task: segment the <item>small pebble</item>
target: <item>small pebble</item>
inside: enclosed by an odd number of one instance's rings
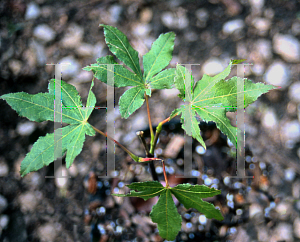
[[[205,215],[200,215],[199,218],[199,223],[203,225],[205,225],[207,221],[207,219]]]
[[[265,18],[254,18],[252,22],[253,26],[257,29],[262,33],[268,33],[265,31],[268,31],[271,25],[271,21],[269,19]]]
[[[191,176],[195,177],[199,177],[201,174],[200,172],[196,170],[192,170],[191,172]]]
[[[84,30],[82,27],[75,24],[71,24],[65,32],[66,33],[62,40],[61,41],[62,46],[66,48],[75,48],[81,45],[81,42],[84,34]],[[98,55],[97,59],[99,57]],[[59,63],[61,63],[60,61]]]
[[[21,207],[21,211],[24,213],[28,212],[32,212],[35,211],[36,207],[38,203],[38,200],[34,192],[28,191],[30,192],[26,192],[20,195],[18,200]]]
[[[9,172],[9,168],[6,162],[2,161],[4,162],[0,162],[0,177],[4,177],[7,176]]]
[[[54,39],[56,35],[55,31],[46,24],[41,24],[34,28],[33,33],[34,37],[43,41],[46,42],[46,43],[51,41],[54,40]]]
[[[287,223],[279,223],[274,230],[273,235],[270,239],[270,241],[293,241],[293,229],[291,224]]]
[[[282,56],[283,59],[289,62],[299,62],[300,60],[300,43],[297,38],[291,35],[274,34],[276,35],[273,38],[273,44],[274,52]]]
[[[26,12],[25,15],[25,20],[35,19],[40,16],[40,11],[39,7],[36,3],[32,2],[30,2],[27,6]]]
[[[68,170],[64,167],[61,166],[60,168],[55,171],[55,183],[58,188],[62,189],[67,188],[68,184],[69,177],[68,174]]]
[[[272,45],[271,41],[264,39],[259,39],[255,44],[255,48],[257,52],[264,60],[268,60],[272,58]]]
[[[159,174],[163,173],[163,168],[161,166],[157,166],[156,169],[155,169],[157,174]]]
[[[23,64],[21,61],[13,59],[11,59],[10,61],[9,59],[8,66],[9,68],[16,77],[21,71]]]
[[[109,9],[110,17],[111,17],[111,21],[112,23],[116,23],[120,20],[120,16],[123,10],[123,7],[121,5],[115,4],[116,5],[112,5]]]
[[[263,216],[263,210],[262,206],[256,203],[252,203],[250,206],[249,210],[249,214],[250,218],[254,218],[255,216],[259,216],[259,217]]]
[[[40,239],[40,241],[46,242],[55,241],[56,237],[58,233],[59,232],[54,224],[50,223],[47,223],[43,225],[39,227],[38,226],[37,233]]]
[[[226,22],[223,26],[223,31],[224,33],[229,35],[230,34],[231,34],[236,31],[239,30],[243,29],[245,25],[244,21],[241,19],[235,19],[237,20],[233,20]]]
[[[202,69],[203,73],[209,75],[209,76],[213,76],[223,71],[224,69],[224,67],[220,59],[216,58],[212,58],[212,59],[207,60],[203,65]]]
[[[201,8],[197,10],[195,14],[196,14],[197,19],[203,22],[206,22],[208,20],[209,16],[209,15],[208,11],[204,8]]]
[[[300,218],[298,217],[296,218],[295,219],[293,225],[294,229],[294,233],[295,237],[300,239]]]
[[[289,88],[289,98],[294,101],[298,103],[300,103],[300,82],[296,82],[292,84]]]
[[[82,43],[81,45],[76,48],[76,51],[79,56],[84,57],[88,57],[93,56],[93,53],[94,49],[93,45],[85,43]]]
[[[200,145],[196,147],[196,152],[201,155],[203,155],[206,151],[203,146],[200,146]]]
[[[281,128],[281,130],[283,137],[287,140],[297,141],[300,140],[300,125],[298,121],[296,120],[292,120],[294,121],[289,121],[283,124]]]
[[[4,229],[8,226],[9,220],[9,216],[8,215],[4,215],[4,214],[0,216],[0,228]]]
[[[282,62],[276,61],[278,62],[275,62],[269,66],[264,76],[264,81],[268,83],[269,84],[276,85],[274,86],[287,87],[289,84],[290,74],[289,70],[286,65]]]
[[[279,215],[279,219],[284,220],[288,219],[290,216],[292,212],[292,207],[290,203],[286,202],[282,202],[278,204],[275,209],[276,211]]]
[[[285,180],[291,182],[293,181],[296,175],[296,174],[293,168],[289,168],[285,170]]]
[[[62,78],[64,79],[68,79],[74,77],[76,77],[80,70],[81,69],[80,66],[79,62],[72,56],[68,56],[59,60],[58,63],[65,64],[62,68]]]
[[[259,10],[263,8],[264,6],[265,0],[250,0],[249,2],[252,8]]]
[[[208,178],[207,177],[204,181],[204,183],[206,186],[210,186],[212,183],[212,179]]]
[[[29,135],[35,130],[36,126],[37,125],[33,122],[28,122],[30,121],[23,123],[19,123],[17,126],[17,133],[20,135],[24,136]]]
[[[273,109],[268,109],[263,115],[262,120],[262,124],[265,128],[272,129],[276,128],[278,124],[278,120],[275,112]]]

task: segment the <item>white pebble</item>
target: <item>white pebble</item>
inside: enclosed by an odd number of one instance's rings
[[[27,7],[25,15],[25,20],[36,19],[40,14],[40,10],[38,5],[33,2],[32,2],[28,4]]]
[[[0,177],[4,177],[8,175],[9,171],[9,169],[8,165],[4,162],[0,162]]]
[[[245,25],[243,20],[239,19],[235,19],[237,20],[233,20],[226,22],[223,26],[223,31],[224,33],[229,35],[230,34],[231,34],[236,31],[239,30],[243,29]]]
[[[276,86],[287,87],[289,83],[290,72],[289,71],[286,65],[281,62],[275,62],[271,65],[270,65],[266,72],[264,76],[264,81],[268,83]]]
[[[8,215],[1,215],[0,218],[0,227],[3,229],[5,229],[7,226],[9,222],[9,218]]]
[[[266,128],[273,129],[277,127],[278,123],[278,121],[275,113],[273,109],[268,109],[266,113],[264,113],[262,120],[262,125]]]
[[[213,76],[223,71],[224,69],[224,67],[221,61],[217,58],[213,58],[208,60],[203,64],[203,65],[202,69],[203,73],[209,75],[209,76]]]
[[[73,78],[71,77],[76,77],[78,73],[81,69],[80,70],[80,65],[76,59],[72,56],[68,56],[59,60],[58,63],[64,64],[66,64],[62,66],[62,78],[64,79]]]
[[[207,221],[207,219],[205,215],[200,215],[199,218],[199,223],[203,225],[205,225]]]
[[[300,138],[300,125],[298,121],[297,120],[293,120],[293,121],[286,122],[286,123],[282,125],[282,133],[286,140],[298,141]]]
[[[294,102],[300,103],[300,82],[296,82],[292,84],[289,88],[289,93],[288,93],[291,100],[296,101]]]
[[[29,135],[35,130],[36,124],[33,122],[28,122],[30,121],[23,123],[19,123],[17,126],[17,133],[20,135],[24,136]]]
[[[39,39],[45,42],[53,41],[56,35],[55,31],[47,25],[45,24],[41,24],[34,28],[33,33],[34,36]]]
[[[275,36],[273,38],[273,46],[275,53],[276,53],[282,56],[282,58],[289,62],[296,62],[300,61],[300,44],[298,40],[298,39],[291,35],[287,35],[275,34]]]
[[[290,182],[293,181],[296,175],[296,174],[294,170],[295,169],[289,168],[285,170],[285,180]]]

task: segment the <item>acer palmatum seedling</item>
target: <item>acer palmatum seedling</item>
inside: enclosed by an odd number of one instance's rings
[[[145,101],[147,110],[151,138],[150,147],[146,144],[142,132],[138,132],[145,149],[146,157],[138,157],[114,139],[90,124],[88,120],[96,103],[96,98],[92,91],[94,81],[92,81],[86,104],[88,108],[84,109],[79,94],[74,86],[61,81],[62,110],[54,110],[55,90],[56,80],[49,80],[48,93],[40,93],[33,95],[23,92],[6,94],[1,96],[21,116],[26,117],[30,120],[38,122],[47,121],[54,121],[54,115],[62,115],[62,122],[68,125],[55,131],[61,132],[61,140],[55,142],[53,133],[39,138],[34,144],[31,150],[22,162],[20,172],[22,177],[31,172],[36,171],[52,162],[66,153],[66,168],[70,167],[74,161],[75,157],[81,153],[86,135],[94,136],[96,132],[112,140],[118,145],[136,162],[152,162],[157,159],[162,162],[166,186],[164,187],[157,179],[153,181],[137,182],[127,185],[131,190],[129,194],[112,194],[116,196],[128,197],[132,196],[139,197],[145,200],[159,195],[158,203],[153,206],[150,216],[153,222],[157,224],[160,236],[168,240],[174,240],[181,229],[182,219],[177,210],[172,197],[173,194],[186,209],[194,208],[207,217],[223,221],[222,213],[210,203],[203,201],[202,198],[212,197],[221,193],[221,191],[202,185],[180,184],[174,187],[169,186],[163,159],[154,157],[154,151],[162,129],[162,125],[177,115],[181,116],[182,127],[186,133],[194,138],[206,149],[205,143],[200,135],[199,122],[196,118],[197,114],[205,121],[213,121],[237,148],[238,128],[231,125],[229,120],[226,116],[226,112],[236,110],[237,104],[237,84],[239,77],[234,76],[226,81],[233,64],[241,62],[243,60],[232,60],[224,71],[213,77],[205,75],[195,85],[193,76],[184,66],[178,65],[174,68],[165,69],[170,63],[174,46],[175,34],[172,32],[161,34],[153,44],[150,51],[143,56],[143,73],[139,63],[138,52],[132,48],[126,36],[114,26],[101,25],[104,29],[105,40],[111,52],[128,67],[131,71],[121,65],[115,65],[113,71],[115,87],[132,86],[120,97],[119,104],[120,115],[126,119],[142,106]],[[184,101],[187,96],[188,102],[173,111],[168,118],[159,123],[154,133],[152,126],[148,99],[151,95],[152,89],[170,89],[175,88],[179,90],[179,97]],[[255,101],[259,96],[277,87],[254,82],[244,78],[244,108]],[[98,58],[96,63],[82,69],[94,72],[94,78],[108,84],[108,68],[108,64],[118,64],[111,55]],[[58,155],[54,153],[54,148],[60,144],[63,152]],[[185,87],[186,77],[191,80],[189,91]],[[189,120],[189,125],[185,124],[184,120]],[[152,163],[152,172],[155,173],[155,169]]]

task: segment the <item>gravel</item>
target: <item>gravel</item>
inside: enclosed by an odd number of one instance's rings
[[[295,102],[300,103],[300,82],[296,82],[292,84],[291,84],[289,88],[289,95],[290,99],[294,101]]]
[[[46,24],[41,24],[34,28],[33,33],[34,37],[35,37],[40,40],[46,43],[51,41],[55,39],[56,33],[51,27]]]
[[[225,219],[222,223],[209,219],[194,210],[186,210],[177,202],[179,213],[183,215],[183,228],[176,241],[295,241],[300,238],[300,202],[299,159],[300,155],[299,140],[300,132],[299,67],[299,41],[300,27],[294,1],[283,1],[279,9],[276,4],[261,0],[250,0],[246,2],[232,0],[186,3],[173,0],[167,3],[144,3],[140,1],[121,1],[117,3],[48,3],[44,1],[32,1],[26,4],[15,3],[9,8],[1,5],[0,11],[12,11],[7,16],[5,12],[1,15],[1,94],[19,91],[32,93],[45,92],[47,88],[47,80],[53,78],[54,72],[46,63],[71,63],[69,67],[63,67],[62,78],[77,85],[85,100],[92,76],[90,72],[82,71],[83,67],[92,63],[98,58],[110,53],[104,42],[102,29],[98,29],[99,23],[116,26],[125,32],[134,48],[146,53],[160,33],[176,32],[176,42],[171,67],[175,67],[176,63],[200,63],[202,72],[213,75],[225,69],[223,59],[245,58],[254,64],[252,73],[246,68],[247,77],[255,82],[264,82],[283,87],[262,96],[255,104],[246,109],[246,174],[254,175],[254,179],[235,180],[228,178],[236,173],[235,153],[231,145],[227,145],[226,139],[214,128],[206,130],[201,128],[202,134],[209,142],[208,150],[203,151],[198,143],[193,144],[193,174],[199,178],[189,179],[177,178],[183,171],[184,164],[179,145],[177,157],[166,160],[166,170],[172,185],[189,182],[217,187],[223,192],[211,201],[221,209]],[[18,173],[20,163],[37,138],[51,131],[52,125],[47,122],[37,124],[20,117],[5,103],[1,101],[3,117],[0,121],[0,231],[0,241],[85,241],[93,236],[95,241],[162,241],[158,235],[156,226],[151,223],[148,213],[156,201],[142,201],[129,198],[116,198],[109,195],[113,192],[129,192],[125,185],[133,181],[152,180],[147,167],[141,164],[137,165],[116,147],[116,168],[118,177],[96,179],[96,194],[89,193],[90,174],[95,173],[96,177],[105,173],[106,141],[101,136],[87,137],[83,150],[67,172],[73,177],[67,180],[44,179],[45,175],[53,175],[53,164],[23,178]],[[142,147],[134,131],[127,133],[129,129],[143,128],[148,122],[143,108],[128,120],[120,118],[117,101],[124,90],[115,89],[116,106],[115,111],[116,136],[126,147],[142,153]],[[177,98],[178,90],[153,91],[149,101],[156,105],[151,117],[155,124],[166,118],[171,111],[182,104]],[[163,129],[157,154],[161,154],[176,135],[177,124],[172,123]],[[106,106],[105,86],[95,79],[94,89],[98,106]],[[93,112],[91,123],[105,131],[106,123],[103,113]],[[162,181],[161,162],[155,165]],[[193,74],[201,76],[195,66]]]
[[[232,20],[225,23],[224,23],[223,27],[223,31],[224,33],[229,35],[230,34],[234,33],[236,31],[243,29],[245,25],[243,20],[241,19],[235,19],[237,20]]]
[[[291,35],[287,35],[277,34],[273,37],[273,44],[274,52],[278,54],[285,60],[288,62],[299,62],[300,60],[300,43],[297,38]]]
[[[284,63],[280,61],[277,61],[275,62],[269,66],[264,75],[264,81],[269,84],[270,84],[284,88],[288,86],[290,81],[290,73],[288,67]]]

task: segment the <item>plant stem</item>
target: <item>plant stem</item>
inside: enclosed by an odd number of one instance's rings
[[[147,108],[148,119],[150,132],[151,136],[151,145],[152,143],[152,142],[154,138],[154,134],[152,125],[151,120],[150,114],[149,103],[147,94],[145,93],[146,104]]]
[[[171,118],[169,117],[158,124],[157,128],[156,129],[155,137],[153,141],[153,143],[151,143],[150,149],[150,153],[153,154],[154,154],[154,150],[157,143],[158,138],[161,132],[163,124],[164,124],[169,121],[174,117],[177,115],[177,114],[175,115]]]
[[[167,176],[166,174],[164,161],[162,159],[163,171],[166,184],[166,188],[170,187],[169,186]]]
[[[141,140],[145,150],[146,154],[147,158],[148,157],[150,153],[149,154],[149,149],[146,143],[146,141],[144,137],[144,133],[143,131],[139,131],[135,133],[139,136],[139,137]]]
[[[117,141],[115,140],[111,137],[105,133],[103,132],[91,125],[94,130],[104,136],[108,138],[121,147],[134,161],[139,162],[139,157],[135,155],[131,152],[125,147]]]

